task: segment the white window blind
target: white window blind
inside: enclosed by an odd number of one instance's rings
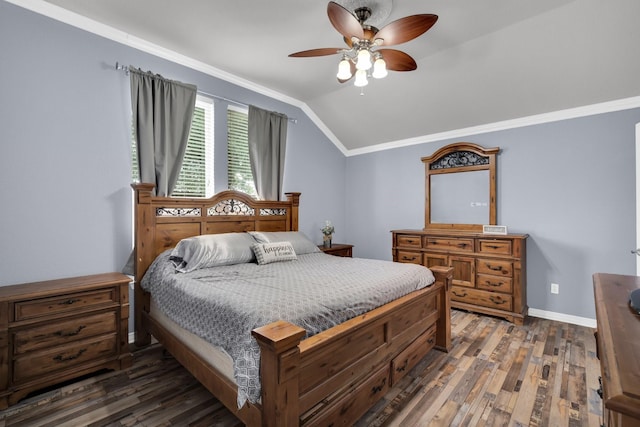
[[[213,155],[214,142],[213,131],[214,127],[213,118],[213,100],[199,95],[198,94],[192,120],[188,142],[184,155],[182,167],[175,187],[171,195],[173,197],[211,197],[214,193],[214,159]],[[132,177],[133,181],[139,181],[139,175],[135,135],[132,139]]]
[[[229,189],[240,191],[251,195],[257,198],[257,194],[251,170],[248,146],[248,115],[247,111],[230,106],[227,111],[228,165],[228,185]]]

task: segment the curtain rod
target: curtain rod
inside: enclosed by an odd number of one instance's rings
[[[248,104],[235,100],[220,96],[209,93],[199,90],[197,90],[197,93],[203,95],[220,100],[240,106],[248,108],[249,106]],[[117,61],[115,65],[115,70],[120,71],[124,71],[125,75],[129,75],[129,67],[120,64]],[[288,118],[288,121],[295,123],[297,123],[297,118]]]

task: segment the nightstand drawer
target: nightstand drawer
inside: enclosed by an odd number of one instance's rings
[[[353,249],[353,245],[347,244],[336,243],[331,245],[331,247],[326,247],[323,245],[318,246],[324,253],[335,256],[344,257],[352,257]]]
[[[422,253],[418,252],[406,251],[397,250],[397,262],[408,263],[418,264],[422,264]]]
[[[432,250],[443,250],[461,252],[474,252],[474,240],[472,239],[450,237],[452,238],[438,238],[430,237],[426,239],[426,248]]]
[[[54,346],[77,340],[88,338],[94,336],[116,332],[117,324],[115,311],[111,311],[78,318],[70,318],[66,320],[57,322],[49,322],[40,326],[32,327],[27,329],[17,330],[13,333],[14,354],[19,354]]]
[[[75,312],[80,309],[115,305],[119,304],[115,287],[93,291],[81,292],[47,298],[25,301],[19,301],[14,304],[15,314],[15,321],[27,320],[49,315],[63,313]]]
[[[107,336],[101,336],[90,339],[79,341],[73,345],[50,349],[44,351],[32,352],[23,357],[16,358],[13,364],[13,382],[18,383],[26,381],[28,379],[50,374],[67,369],[79,367],[83,364],[95,359],[103,358],[117,354],[117,336],[115,333]]]
[[[415,248],[421,248],[422,244],[421,243],[421,237],[418,235],[397,235],[397,246]]]
[[[496,260],[486,259],[478,259],[476,269],[477,273],[482,274],[486,274],[507,277],[513,277],[513,263],[509,261]]]

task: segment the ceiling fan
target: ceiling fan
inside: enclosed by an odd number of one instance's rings
[[[365,23],[372,13],[370,7],[364,6],[355,9],[354,14],[336,2],[330,1],[327,8],[328,17],[332,25],[343,37],[348,48],[323,48],[307,50],[290,54],[289,57],[310,57],[342,54],[342,59],[339,64],[337,78],[341,84],[355,76],[355,86],[361,87],[368,84],[367,75],[369,70],[373,69],[371,76],[375,78],[384,78],[387,74],[387,70],[398,71],[411,71],[417,68],[415,60],[407,54],[398,50],[379,47],[401,44],[410,41],[426,32],[436,23],[438,16],[433,14],[421,14],[408,16],[392,22],[379,29]]]

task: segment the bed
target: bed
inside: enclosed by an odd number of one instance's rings
[[[446,352],[451,348],[450,307],[448,294],[452,276],[451,268],[432,268],[435,282],[333,326],[309,336],[307,330],[293,323],[278,319],[254,328],[251,333],[259,350],[259,374],[260,394],[258,399],[241,400],[238,384],[229,373],[228,361],[201,337],[188,331],[162,313],[152,295],[141,286],[146,273],[184,239],[204,235],[253,232],[297,232],[300,193],[286,193],[287,201],[258,201],[240,192],[224,191],[208,199],[169,198],[152,196],[153,184],[134,184],[135,200],[135,320],[136,346],[150,345],[151,335],[247,426],[287,426],[350,425],[372,406],[433,347]],[[300,265],[328,255],[299,255]]]

